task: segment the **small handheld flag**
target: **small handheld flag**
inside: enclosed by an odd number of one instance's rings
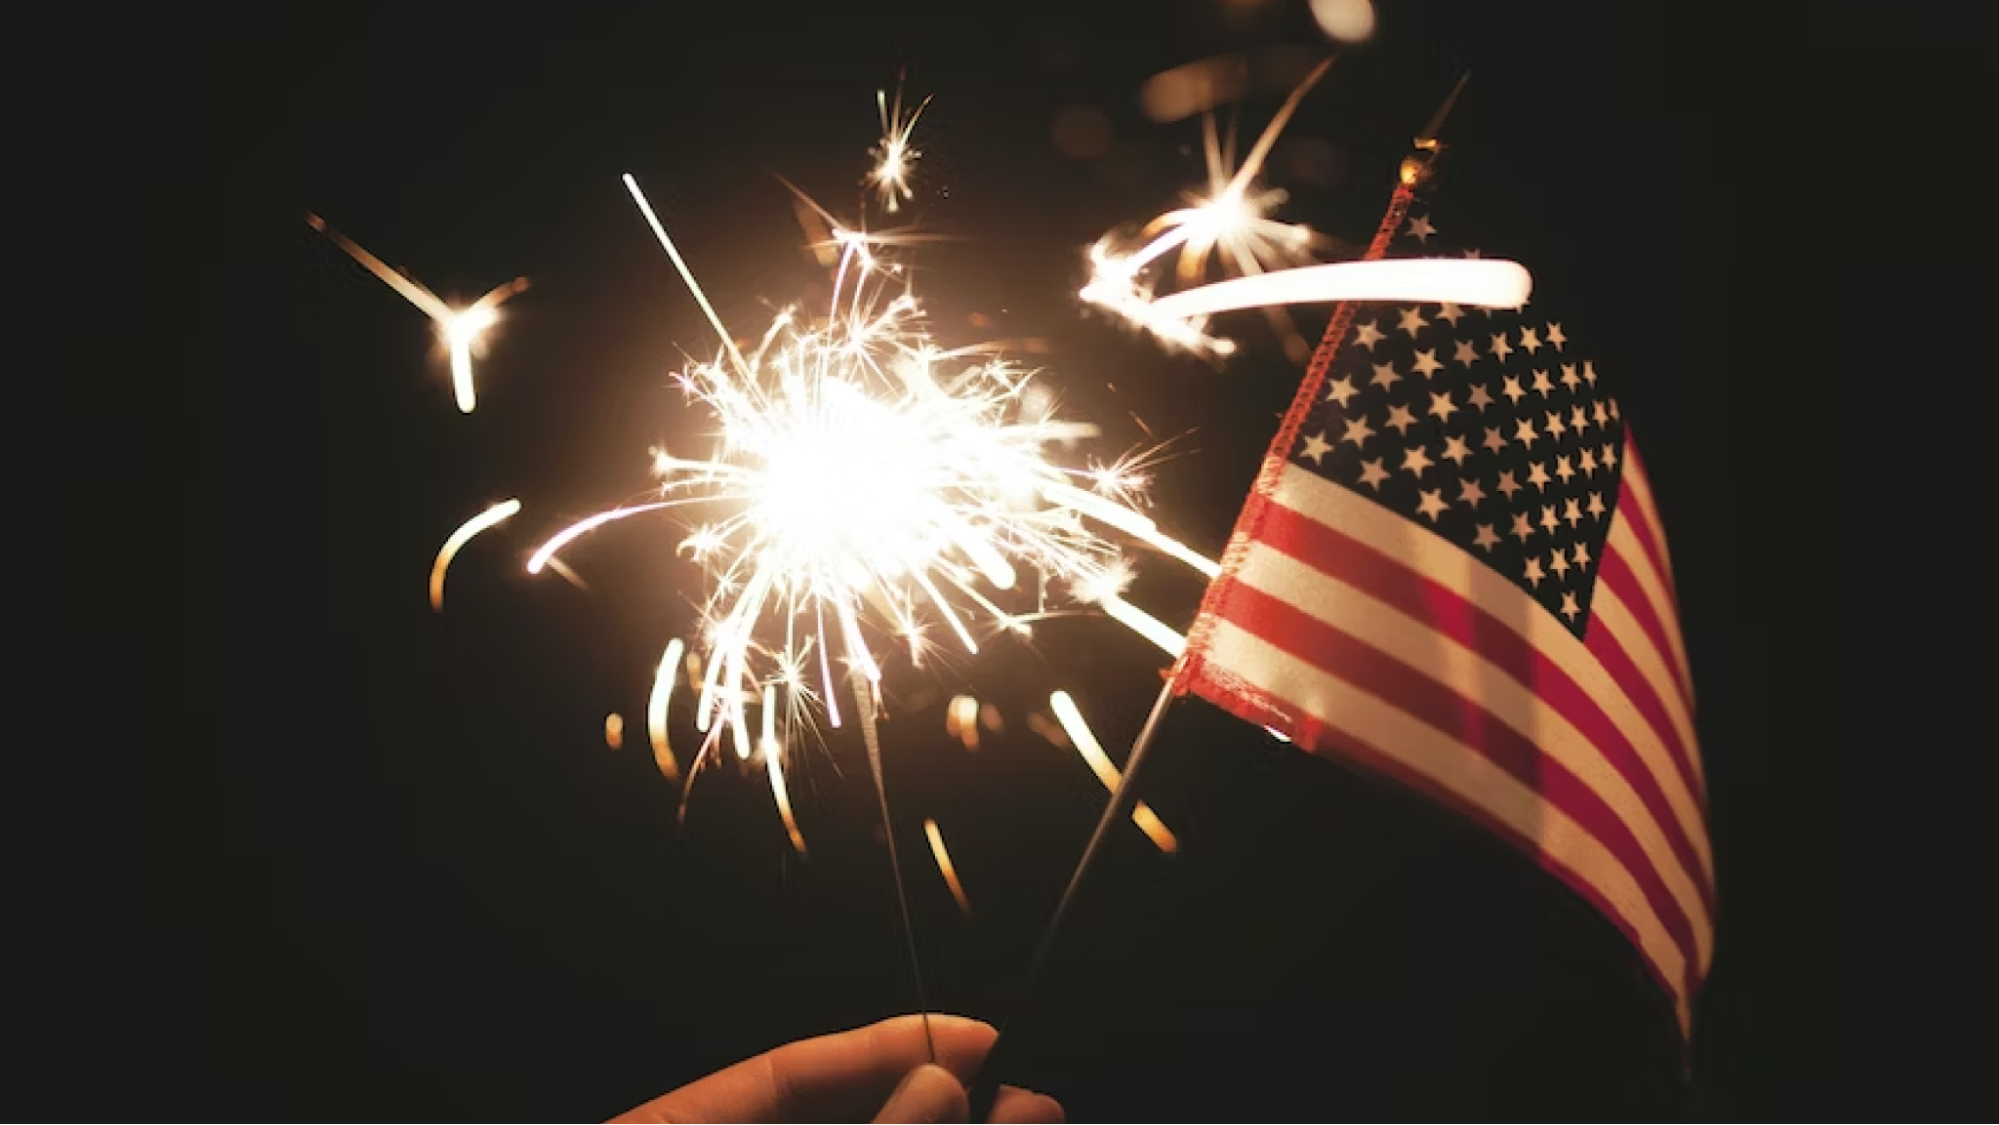
[[[1634,441],[1581,336],[1536,302],[1514,310],[1364,303],[1338,310],[1338,347],[1310,369],[1247,501],[1174,674],[1174,686],[1287,736],[1302,750],[1356,761],[1402,781],[1491,829],[1591,902],[1629,937],[1687,1025],[1690,1004],[1712,957],[1713,873],[1689,672],[1663,530]],[[1389,256],[1478,255],[1476,248],[1449,249],[1434,210],[1417,205],[1396,219]]]

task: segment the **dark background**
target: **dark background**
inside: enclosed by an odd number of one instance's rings
[[[1109,447],[1185,434],[1157,477],[1163,519],[1201,550],[1217,552],[1296,376],[1251,318],[1247,354],[1222,372],[1165,355],[1074,306],[1083,246],[1108,227],[1156,212],[1200,179],[1197,123],[1145,121],[1135,90],[1166,67],[1239,48],[1324,44],[1300,4],[1178,0],[1162,5],[838,6],[635,14],[375,8],[233,26],[207,107],[224,143],[213,199],[226,213],[197,286],[216,330],[208,373],[187,389],[200,482],[189,491],[187,695],[196,751],[173,762],[175,853],[152,887],[175,939],[176,1043],[189,1059],[159,1096],[221,1115],[599,1118],[778,1042],[873,1020],[914,1006],[864,762],[849,730],[801,761],[791,787],[812,857],[791,855],[759,775],[705,774],[682,834],[642,740],[645,693],[662,645],[687,631],[700,576],[671,557],[672,528],[628,526],[566,553],[592,594],[514,565],[539,534],[645,487],[645,447],[698,432],[665,373],[712,341],[617,182],[635,172],[729,322],[760,326],[765,306],[820,285],[777,173],[849,215],[876,131],[872,94],[905,67],[926,111],[910,221],[945,236],[916,259],[939,334],[1044,337],[1070,413],[1107,422]],[[1765,722],[1766,621],[1753,609],[1761,531],[1741,488],[1761,471],[1753,364],[1738,347],[1734,281],[1759,217],[1739,190],[1726,40],[1666,7],[1384,4],[1376,42],[1346,55],[1301,111],[1271,171],[1297,218],[1356,241],[1370,233],[1409,139],[1464,69],[1475,74],[1451,120],[1447,199],[1574,310],[1642,441],[1670,533],[1699,697],[1722,899],[1717,959],[1687,1054],[1622,936],[1529,863],[1390,786],[1290,751],[1198,702],[1176,710],[1145,795],[1183,842],[1169,860],[1132,831],[1120,839],[1010,1078],[1058,1095],[1076,1118],[1770,1115],[1810,1103],[1812,973],[1796,942],[1800,872],[1825,863],[1788,824],[1800,745]],[[932,1004],[998,1019],[1104,797],[1080,761],[1025,731],[1024,717],[1066,686],[1118,758],[1152,698],[1157,654],[1106,622],[1048,625],[1034,644],[900,676],[887,734],[889,783]],[[480,410],[459,416],[424,318],[302,223],[308,208],[450,298],[530,275],[479,368]],[[462,518],[508,495],[526,512],[459,556],[443,616],[423,602],[431,552]],[[944,737],[942,705],[958,689],[996,703],[1009,723],[974,755]],[[1133,597],[1171,622],[1191,617],[1200,584],[1155,563]],[[1074,106],[1104,113],[1114,141],[1098,158],[1057,152],[1053,123]],[[959,917],[923,846],[922,818],[942,824],[976,910]],[[1266,90],[1244,104],[1246,134],[1260,127],[1283,93]],[[626,750],[604,746],[608,711],[628,718]]]

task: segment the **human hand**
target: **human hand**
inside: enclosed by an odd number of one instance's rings
[[[963,1017],[935,1014],[929,1017],[938,1057],[930,1066],[922,1016],[901,1016],[847,1032],[793,1042],[717,1072],[650,1101],[612,1119],[612,1124],[687,1125],[700,1122],[826,1122],[872,1120],[876,1122],[966,1122],[970,1108],[964,1084],[974,1073],[998,1037],[992,1026]],[[1060,1105],[1050,1098],[1013,1087],[1002,1087],[994,1106],[991,1122],[1060,1124],[1066,1120]]]

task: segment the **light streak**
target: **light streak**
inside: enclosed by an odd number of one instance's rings
[[[435,558],[429,580],[429,599],[434,611],[442,612],[446,573],[453,559],[460,549],[474,537],[517,514],[522,509],[519,499],[510,499],[494,505],[468,520],[448,536]]]
[[[1516,262],[1494,259],[1434,259],[1419,258],[1342,262],[1301,267],[1257,276],[1232,279],[1168,295],[1153,303],[1154,314],[1171,319],[1195,317],[1244,308],[1365,300],[1455,304],[1497,308],[1517,308],[1527,300],[1532,286],[1531,274]]]
[[[1058,690],[1050,695],[1050,705],[1068,738],[1079,754],[1109,792],[1115,793],[1122,773],[1110,760],[1067,692]],[[1177,840],[1149,807],[1142,800],[1134,806],[1131,819],[1163,853],[1177,852]]]
[[[668,643],[658,668],[648,702],[647,715],[648,734],[657,767],[668,781],[678,783],[680,771],[670,745],[667,722],[671,697],[682,661],[685,645],[681,638],[675,637]]]
[[[972,917],[972,909],[934,818],[925,818],[924,829],[939,870],[960,910],[965,917]]]
[[[455,402],[462,413],[471,413],[476,406],[472,361],[482,343],[485,332],[498,322],[498,306],[530,285],[524,276],[492,289],[469,306],[455,309],[412,278],[395,269],[336,230],[317,214],[307,213],[308,224],[322,232],[354,259],[433,320],[449,356]]]
[[[794,816],[782,768],[783,747],[775,733],[775,685],[768,685],[764,691],[762,712],[763,730],[759,745],[765,764],[775,803],[794,849],[802,856],[807,854],[807,848]]]

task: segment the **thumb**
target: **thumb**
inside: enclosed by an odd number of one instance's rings
[[[969,1109],[968,1096],[956,1078],[939,1066],[928,1064],[915,1069],[901,1082],[875,1119],[876,1123],[961,1123],[967,1121]]]

